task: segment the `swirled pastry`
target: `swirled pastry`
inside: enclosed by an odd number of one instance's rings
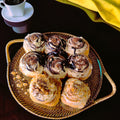
[[[62,103],[63,103],[71,107],[81,109],[85,106],[91,94],[89,86],[84,83],[84,82],[74,78],[71,78],[67,80],[65,84],[64,89],[62,93],[61,98]]]
[[[85,80],[91,75],[93,66],[92,67],[92,63],[90,59],[90,58],[84,55],[72,55],[74,56],[70,56],[69,59],[69,66],[67,70],[68,76],[71,77],[77,78],[83,80]]]
[[[23,43],[23,47],[26,52],[32,51],[43,52],[44,51],[45,41],[42,34],[37,32],[36,33],[32,33],[27,35],[25,38]]]
[[[43,104],[49,106],[54,106],[58,104],[60,98],[62,83],[61,85],[61,81],[53,79],[48,79],[44,74],[40,74],[34,77],[33,78],[31,81],[29,89],[30,97],[32,101],[38,103]]]
[[[20,60],[19,66],[19,70],[25,75],[29,77],[32,77],[43,72],[43,66],[42,57],[43,59],[42,55],[34,51],[30,51],[32,52],[28,52],[23,55]]]
[[[52,54],[48,55],[48,57],[46,61],[44,70],[45,72],[46,73],[50,76],[56,78],[61,78],[62,79],[66,77],[65,61],[65,58],[63,56],[55,54]]]
[[[65,42],[62,38],[57,35],[54,35],[50,37],[46,43],[45,48],[45,53],[47,54],[53,52],[60,52],[62,48],[66,47],[65,46]]]
[[[70,37],[66,43],[66,47],[65,50],[69,55],[82,54],[86,55],[87,57],[89,54],[89,43],[82,37]]]

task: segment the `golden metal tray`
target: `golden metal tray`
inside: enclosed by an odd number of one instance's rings
[[[23,47],[20,48],[15,54],[13,58],[10,57],[10,53],[11,54],[14,52],[9,50],[10,47],[14,47],[15,44],[19,44],[18,45],[23,42],[23,39],[18,39],[8,42],[8,44],[6,45],[6,49],[7,67],[7,80],[10,91],[17,103],[21,105],[24,109],[37,116],[50,119],[62,119],[70,117],[80,113],[81,112],[103,101],[113,96],[116,92],[116,86],[114,82],[111,78],[106,71],[102,62],[99,56],[95,50],[91,45],[90,48],[90,53],[89,57],[91,58],[93,65],[93,70],[92,74],[89,79],[85,81],[89,86],[91,90],[91,96],[86,106],[82,109],[76,109],[63,105],[60,100],[58,105],[54,107],[47,107],[43,105],[35,103],[31,100],[29,96],[29,92],[27,91],[29,87],[29,83],[30,79],[21,74],[18,68],[19,64],[19,61],[22,55],[25,53]],[[101,88],[102,84],[103,74],[107,78],[112,87],[112,92],[108,95],[104,97],[97,99],[96,99]],[[19,81],[18,82],[16,77],[15,79],[11,73],[13,71],[17,71],[17,72],[20,77],[20,79],[24,81],[24,80],[27,81],[28,86],[22,86],[24,87],[17,86]],[[57,32],[48,32],[43,34],[48,36],[55,35],[53,34],[59,35],[64,38],[68,38],[71,36],[75,36],[67,33]]]

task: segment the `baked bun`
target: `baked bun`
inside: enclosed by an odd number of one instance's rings
[[[87,56],[89,55],[89,43],[82,37],[71,37],[67,40],[66,45],[65,51],[69,54],[68,55],[82,54],[83,54]]]
[[[45,75],[41,74],[38,75],[34,77],[33,78],[31,81],[29,88],[30,97],[33,102],[38,103],[49,106],[53,106],[57,105],[60,99],[61,90],[62,86],[61,81],[53,79],[48,79]]]
[[[71,77],[77,78],[81,80],[85,80],[91,75],[93,66],[92,67],[92,63],[90,59],[90,58],[84,55],[72,55],[74,56],[70,56],[69,59],[69,64],[68,62],[69,66],[67,69],[68,76]]]
[[[47,59],[45,63],[44,72],[48,74],[50,77],[63,79],[64,78],[66,77],[65,60],[66,59],[62,56],[57,54],[52,53],[50,54],[49,54]]]
[[[52,52],[56,52],[57,53],[61,51],[65,46],[64,47],[65,42],[61,37],[57,35],[54,35],[50,37],[49,38],[46,43],[45,46],[45,53],[47,54]]]
[[[45,41],[42,34],[37,32],[29,34],[25,37],[23,44],[23,47],[26,53],[27,52],[32,51],[43,52],[44,51]]]
[[[23,55],[20,60],[19,66],[19,70],[25,75],[29,77],[32,77],[43,72],[43,66],[42,57],[43,59],[42,55],[34,51],[30,51],[32,52],[28,52]]]
[[[62,103],[64,103],[64,104],[74,108],[82,109],[84,106],[85,108],[85,106],[87,102],[90,97],[91,93],[90,89],[84,82],[79,80],[75,78],[71,78],[67,80],[65,84],[64,89],[62,93],[61,98]]]

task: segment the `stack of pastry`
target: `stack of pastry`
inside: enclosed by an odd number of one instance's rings
[[[37,33],[32,33],[27,35],[23,43],[23,47],[25,51],[25,54],[21,57],[19,66],[19,70],[25,75],[29,77],[32,77],[31,80],[29,88],[30,97],[32,101],[38,103],[43,104],[49,106],[54,106],[58,104],[61,97],[61,102],[69,106],[80,109],[84,107],[90,97],[91,92],[89,86],[82,80],[85,80],[89,78],[92,73],[93,68],[91,59],[89,57],[89,43],[82,37],[71,37],[67,39],[67,40],[62,37],[58,35],[53,35],[45,37],[42,33],[41,33],[35,32]],[[62,86],[62,85],[62,81],[64,81],[66,85]]]

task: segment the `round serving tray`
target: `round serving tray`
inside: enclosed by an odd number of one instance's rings
[[[99,56],[95,50],[90,45],[90,52],[89,57],[91,58],[93,65],[93,69],[92,74],[87,80],[83,81],[88,84],[90,88],[91,92],[91,96],[86,105],[83,109],[76,109],[63,105],[61,101],[60,101],[58,105],[54,107],[49,107],[39,104],[35,103],[30,99],[28,89],[29,89],[29,85],[31,78],[28,78],[22,74],[19,70],[19,61],[21,57],[25,52],[22,46],[18,51],[17,51],[15,55],[12,59],[12,61],[11,62],[9,47],[13,44],[23,42],[23,39],[16,39],[18,40],[13,40],[9,42],[6,46],[6,56],[8,65],[7,68],[7,80],[9,88],[12,94],[15,99],[23,108],[31,113],[40,117],[51,119],[62,119],[70,117],[75,115],[89,108],[94,105],[107,99],[114,95],[116,91],[116,85],[107,73],[105,69]],[[102,84],[103,74],[106,76],[112,87],[112,92],[108,95],[102,98],[96,99],[97,96],[100,91]],[[67,34],[69,33],[53,32],[42,33],[48,37],[52,35],[58,35],[67,40],[70,37],[75,35]],[[16,71],[18,76],[16,77],[20,77],[21,81],[16,78],[11,74],[13,72],[11,71]],[[25,86],[23,85],[24,81],[27,83]]]

